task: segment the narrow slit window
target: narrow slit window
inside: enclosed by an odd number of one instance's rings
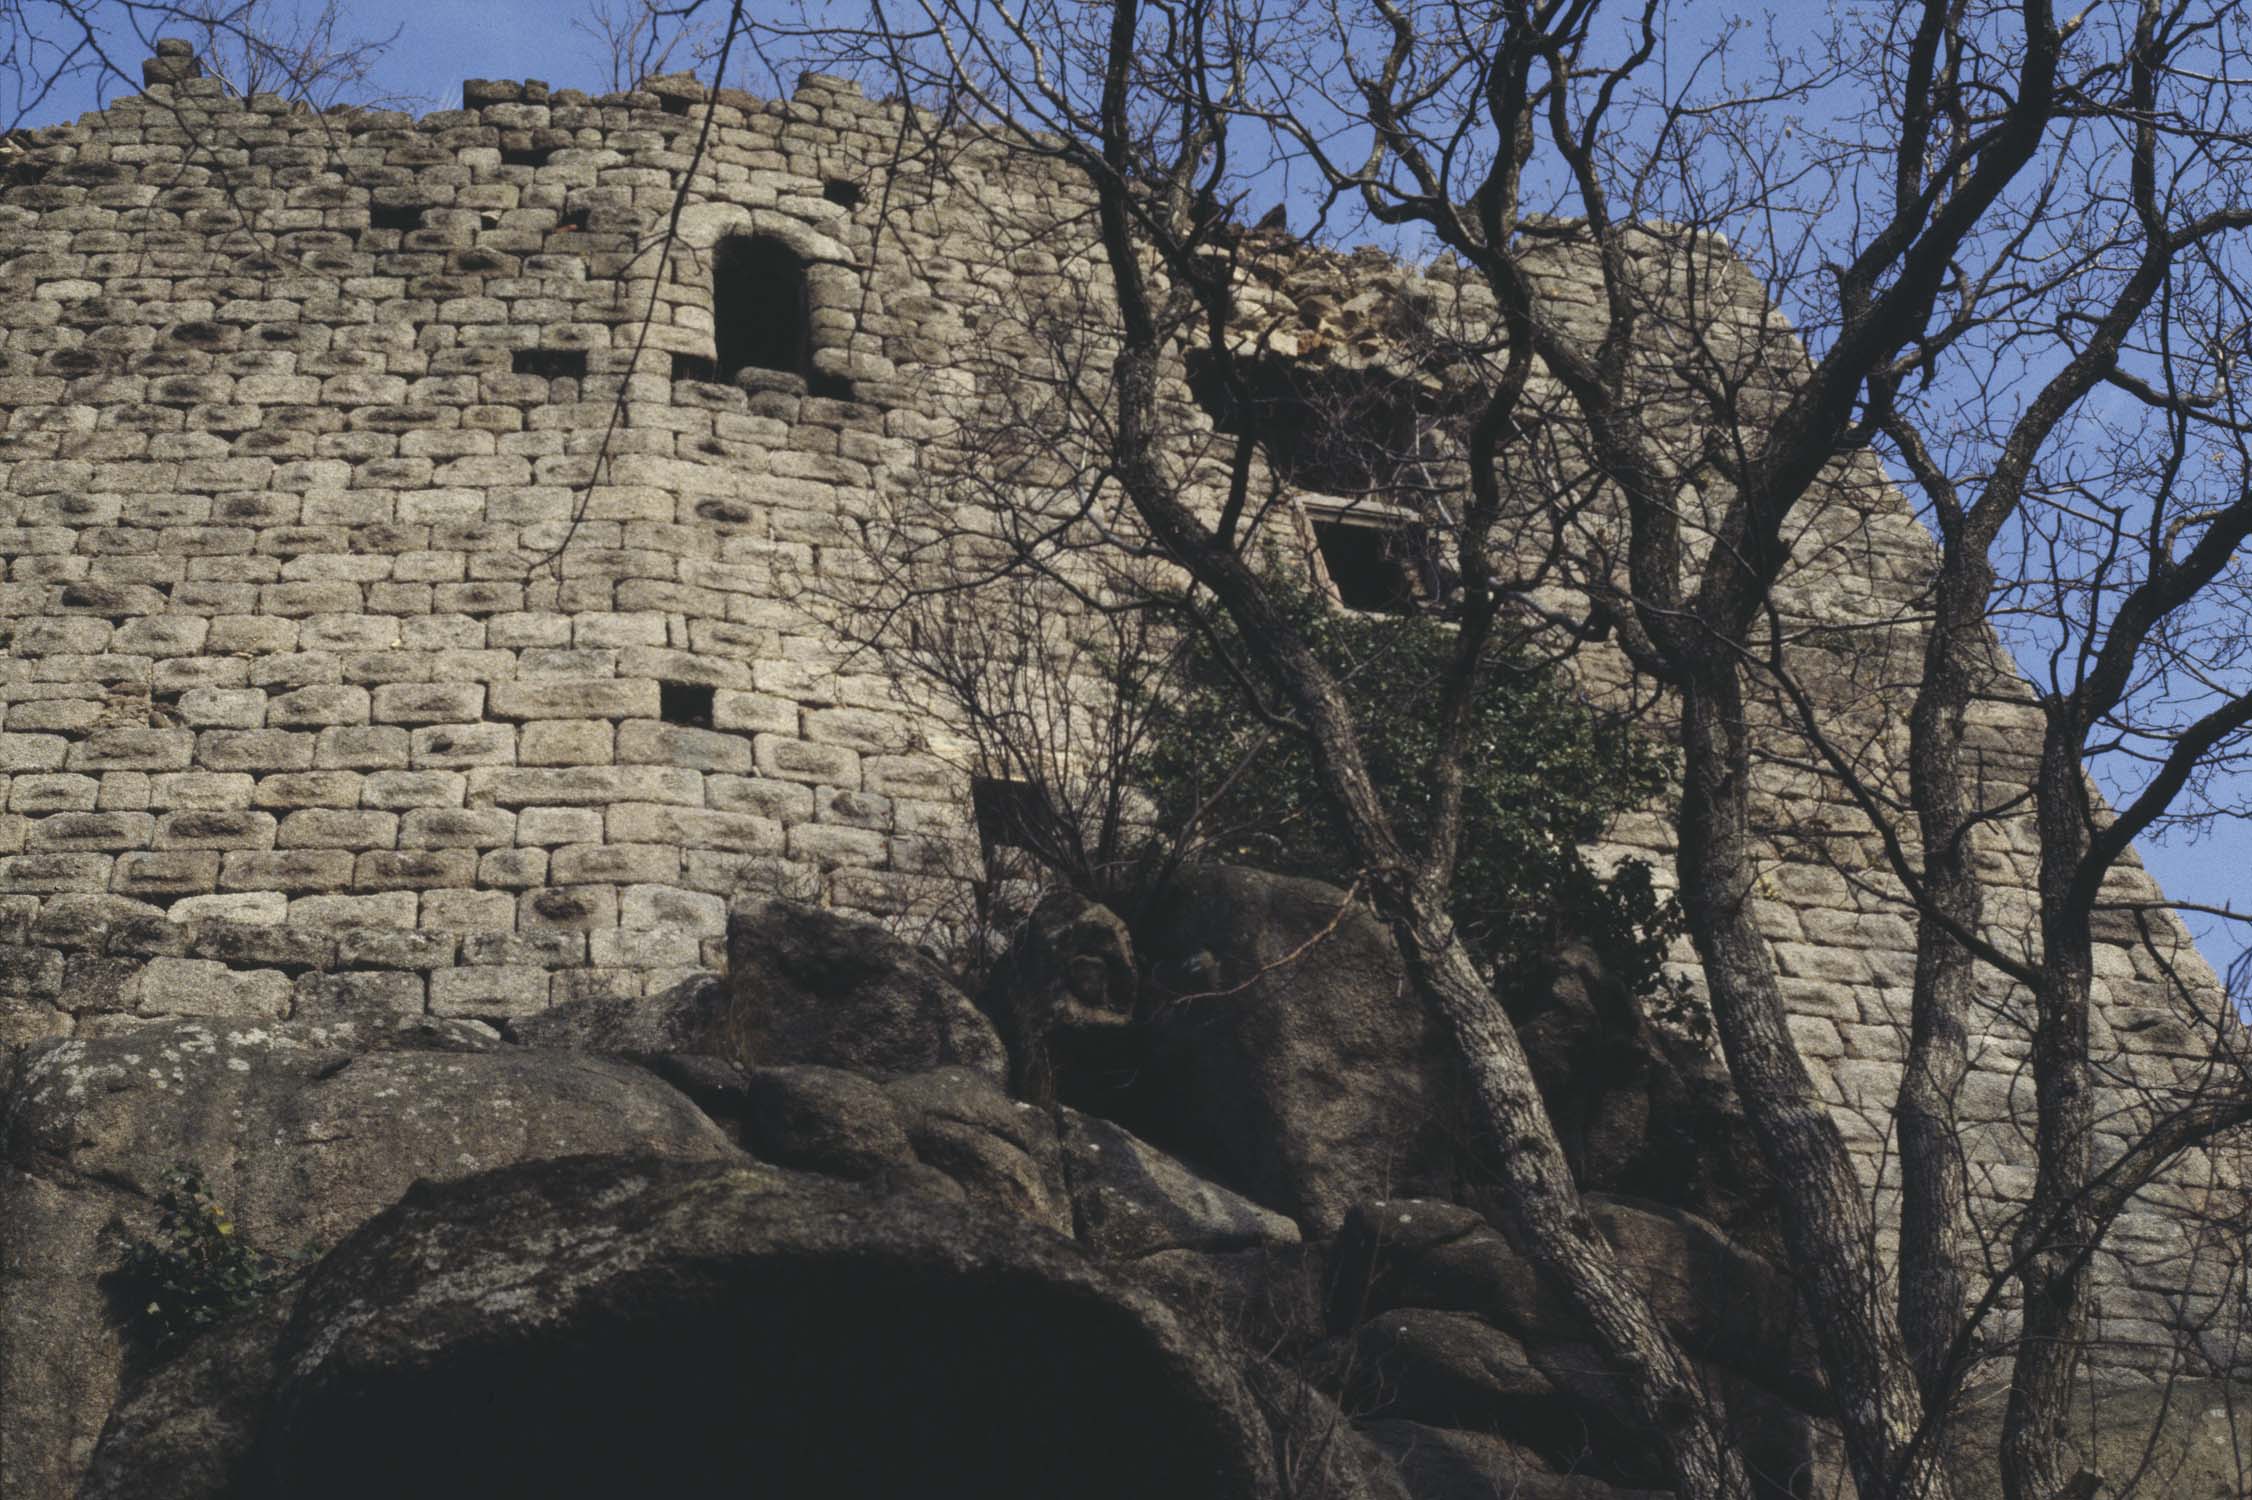
[[[713,265],[716,356],[721,378],[729,380],[745,369],[764,369],[806,377],[811,375],[811,317],[806,264],[776,239],[735,237],[720,242]]]
[[[379,230],[411,231],[422,227],[425,210],[424,205],[402,204],[389,205],[377,203],[370,207],[370,227]]]
[[[676,725],[708,729],[713,727],[715,689],[711,685],[665,681],[660,683],[660,712],[664,721]]]
[[[511,360],[513,373],[548,378],[584,378],[588,368],[588,356],[585,350],[573,349],[522,348],[513,351]]]

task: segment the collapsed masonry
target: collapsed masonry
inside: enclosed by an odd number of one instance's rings
[[[0,502],[5,720],[0,735],[0,1035],[12,1043],[117,1032],[159,1017],[346,1019],[381,1013],[499,1021],[579,998],[655,996],[720,965],[728,895],[746,885],[805,890],[848,910],[904,912],[976,852],[969,774],[943,724],[903,709],[881,671],[842,655],[793,599],[802,582],[858,568],[856,523],[944,450],[950,415],[983,399],[972,351],[1013,360],[1010,298],[1069,298],[1088,261],[1039,237],[1067,188],[968,153],[942,171],[904,144],[901,112],[818,77],[781,102],[666,78],[602,100],[537,84],[470,82],[458,112],[310,114],[160,67],[146,93],[18,143],[0,197]],[[1860,823],[1834,786],[1778,772],[1768,921],[1805,1050],[1874,1186],[1882,1187],[1914,937]],[[1831,632],[1836,701],[1864,706],[1873,755],[1898,749],[1875,689],[1916,652],[1911,609],[1930,545],[1874,468],[1841,472],[1815,517],[1785,602]],[[1381,361],[1398,307],[1476,317],[1474,290],[1371,260],[1302,254],[1281,241],[1247,257],[1245,292],[1275,309],[1275,397]],[[2129,1095],[2171,1087],[2225,1022],[2218,987],[2169,917],[2146,942],[2130,919],[2099,935],[2099,1042]],[[2158,1363],[2213,1324],[2240,1289],[2194,1270],[2213,1162],[2190,1159],[2121,1223],[2102,1317]],[[2021,1199],[2030,1176],[2023,1021],[1998,989],[1961,1102],[1975,1189],[1990,1216]],[[1443,599],[1445,579],[1391,543],[1404,529],[1362,495],[1275,512],[1310,541],[1345,603],[1394,608]],[[2004,821],[1980,850],[1995,927],[2008,933],[2030,910],[2031,832]],[[1975,741],[1996,776],[2030,768],[2029,719],[2001,699],[1980,706]],[[1368,475],[1309,437],[1275,467],[1324,492],[1366,488]],[[1618,848],[1664,861],[1670,833],[1654,814],[1615,830]],[[1716,304],[1747,330],[1773,322],[1740,270]],[[707,111],[713,127],[668,254],[657,248]],[[1560,247],[1554,290],[1594,306]],[[2131,869],[2119,893],[2155,902],[2156,886]]]

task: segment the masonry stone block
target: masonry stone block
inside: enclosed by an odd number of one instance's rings
[[[761,775],[778,779],[851,788],[860,787],[860,757],[855,751],[839,746],[821,745],[773,734],[760,734],[754,740],[753,745],[757,768]]]
[[[502,720],[655,718],[659,711],[659,687],[654,680],[602,678],[580,679],[559,678],[536,681],[516,681],[493,684],[488,693],[488,712]]]
[[[224,855],[219,880],[222,891],[278,890],[292,894],[346,890],[352,882],[353,855],[349,851],[332,849],[303,849],[268,852],[231,851]]]
[[[128,729],[100,729],[70,747],[64,764],[67,769],[78,771],[138,770],[153,771],[183,771],[194,757],[199,736],[187,730]]]
[[[210,959],[158,958],[149,961],[140,978],[138,1009],[149,1015],[188,1015],[250,1019],[282,1019],[288,1015],[293,987],[286,976],[275,970],[236,970]]]
[[[529,966],[495,965],[436,971],[430,976],[430,1013],[450,1017],[503,1017],[535,1014],[548,1006],[549,971]]]
[[[286,921],[292,925],[339,937],[344,930],[356,927],[403,929],[414,927],[418,917],[419,900],[413,891],[389,891],[366,894],[325,894],[294,897],[290,902]]]
[[[293,1015],[299,1019],[329,1019],[348,1020],[373,1014],[420,1015],[426,1003],[426,982],[420,973],[393,970],[300,975],[295,982]]]
[[[410,737],[410,765],[418,769],[510,765],[516,760],[516,729],[506,724],[449,723],[414,728]]]
[[[618,925],[630,929],[671,928],[691,933],[700,938],[725,936],[727,911],[726,902],[718,896],[667,885],[631,885],[620,892]]]
[[[519,731],[518,763],[529,766],[608,765],[618,758],[615,753],[616,726],[607,719],[547,719],[525,723]]]
[[[235,923],[270,924],[284,922],[288,907],[288,897],[278,890],[253,892],[188,896],[173,902],[166,914],[171,921],[184,925],[199,923],[207,919]]]
[[[404,682],[383,684],[372,691],[371,713],[375,722],[408,725],[427,725],[478,722],[484,711],[485,686],[475,683],[438,683]]]
[[[216,888],[221,857],[217,851],[130,852],[120,857],[113,873],[113,889],[119,894],[146,900],[166,900],[207,895]]]
[[[375,891],[429,891],[473,886],[476,882],[476,855],[471,849],[429,849],[371,850],[358,856],[352,882],[357,889]]]
[[[10,812],[30,816],[67,812],[91,811],[96,808],[102,784],[97,778],[67,773],[16,776],[8,781],[7,805]]]

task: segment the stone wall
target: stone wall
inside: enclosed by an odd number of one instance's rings
[[[977,398],[1008,290],[1070,294],[1069,252],[1000,231],[1052,218],[1055,184],[998,177],[972,154],[939,173],[890,108],[818,78],[781,103],[666,80],[601,100],[536,84],[469,83],[459,112],[312,114],[186,78],[29,138],[0,189],[0,625],[8,646],[0,688],[0,1038],[111,1031],[159,1016],[317,1017],[380,1010],[499,1020],[586,995],[652,995],[719,964],[726,897],[745,882],[793,885],[838,906],[885,914],[913,906],[967,846],[966,770],[940,725],[903,710],[880,669],[846,654],[791,601],[804,581],[855,570],[856,524],[909,481],[947,410]],[[1879,1193],[1913,962],[1913,930],[1866,829],[1834,782],[1778,765],[1768,919],[1802,1045]],[[1872,774],[1889,775],[1930,543],[1879,472],[1841,469],[1814,510],[1786,603],[1837,639],[1831,698],[1856,709]],[[2118,1132],[2180,1085],[2227,1009],[2170,916],[2146,940],[2127,916],[2101,933],[2099,1042],[2118,1082]],[[2105,1317],[2158,1351],[2234,1293],[2217,1275],[2183,1273],[2214,1164],[2196,1158],[2129,1216]],[[806,266],[807,373],[714,384],[713,251],[735,232],[780,241]],[[2023,1017],[1998,983],[1962,1108],[1977,1192],[1997,1228],[2030,1182]],[[2028,925],[2031,830],[2001,822],[1982,849],[1995,933],[2014,942]],[[1996,776],[2029,769],[2027,708],[2004,690],[1980,710],[1979,741]],[[1616,849],[1666,860],[1670,833],[1654,813],[1617,829]],[[1720,305],[1747,330],[1776,326],[1741,272]],[[1323,331],[1351,297],[1303,316],[1306,350],[1354,346]],[[712,135],[681,215],[670,215],[709,101]],[[1476,297],[1438,275],[1414,282],[1475,316]],[[1565,257],[1551,285],[1595,309]],[[2156,901],[2155,885],[2131,868],[2118,893]]]

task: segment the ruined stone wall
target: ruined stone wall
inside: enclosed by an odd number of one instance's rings
[[[721,91],[685,213],[670,218],[707,101],[687,83],[597,100],[535,84],[470,84],[459,112],[309,114],[180,80],[36,136],[0,191],[0,632],[0,1038],[14,1042],[180,1014],[323,1017],[373,1009],[498,1020],[585,995],[650,995],[718,965],[728,893],[763,881],[878,914],[911,907],[966,844],[966,768],[939,725],[903,710],[875,664],[844,655],[792,600],[805,580],[857,568],[855,526],[907,482],[948,409],[973,399],[1010,291],[1072,291],[1058,252],[996,228],[1054,185],[984,177],[974,158],[937,173],[903,141],[898,111],[816,78],[783,103]],[[1778,765],[1768,920],[1801,1044],[1879,1194],[1913,963],[1913,932],[1866,828],[1833,783]],[[1814,513],[1788,597],[1799,618],[1835,628],[1833,699],[1858,708],[1873,765],[1898,751],[1894,689],[1913,675],[1915,601],[1931,548],[1898,495],[1873,468],[1840,471]],[[2219,991],[2168,916],[2149,943],[2127,917],[2099,935],[2100,1046],[2119,1083],[2116,1135],[2208,1047]],[[778,240],[807,264],[811,376],[714,384],[713,247],[736,232]],[[2183,1270],[2212,1163],[2197,1158],[2123,1224],[2106,1319],[2157,1350],[2233,1293],[2217,1274]],[[2031,1181],[2024,1018],[1998,983],[1962,1105],[1976,1191],[1997,1226]],[[1981,849],[1996,934],[2022,938],[2030,910],[2031,830],[2005,821]],[[2000,699],[1980,708],[1979,743],[1996,775],[2030,769],[2027,709]],[[1616,848],[1666,862],[1671,835],[1656,814],[1619,827]],[[1585,275],[1560,262],[1551,290],[1596,309]],[[1730,304],[1748,327],[1769,322],[1748,279]],[[2129,869],[2119,894],[2155,901],[2155,885]],[[709,701],[667,717],[677,693],[702,687]],[[1333,305],[1301,319],[1318,342]]]

